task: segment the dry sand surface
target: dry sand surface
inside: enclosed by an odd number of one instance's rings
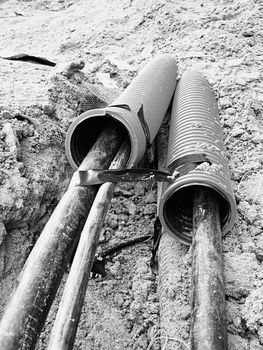
[[[0,56],[4,57],[23,53],[44,57],[56,63],[56,67],[39,65],[28,62],[11,61],[0,58],[0,312],[4,310],[8,298],[13,289],[24,262],[66,187],[72,172],[65,156],[64,145],[65,132],[74,118],[88,108],[112,101],[131,81],[148,61],[159,53],[172,53],[178,60],[178,79],[187,68],[199,70],[208,78],[216,94],[229,163],[232,183],[238,206],[238,216],[234,229],[223,237],[224,270],[227,310],[227,323],[229,350],[263,350],[263,108],[263,6],[260,0],[207,1],[129,0],[92,0],[80,1],[66,0],[6,0],[0,0]],[[90,280],[74,349],[111,350],[124,349],[131,350],[188,349],[190,316],[190,288],[191,254],[188,248],[164,235],[162,243],[171,246],[168,264],[177,268],[167,273],[166,289],[160,288],[160,272],[150,269],[151,242],[140,243],[117,252],[106,261],[107,277]],[[157,187],[143,182],[117,186],[101,235],[99,251],[132,238],[152,233],[157,206]],[[61,287],[51,310],[37,346],[38,350],[46,348],[62,289]]]

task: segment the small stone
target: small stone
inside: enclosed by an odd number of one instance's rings
[[[124,225],[128,222],[129,216],[125,214],[121,213],[121,215],[120,213],[118,219],[120,224]]]
[[[114,220],[109,220],[108,223],[108,225],[111,229],[116,230],[118,227],[119,226],[117,221],[113,219]]]
[[[114,192],[115,197],[116,196],[131,197],[133,194],[133,192],[129,190],[124,189],[119,187],[117,187]]]
[[[135,187],[134,188],[134,193],[135,191],[136,195],[143,196],[145,195],[145,190],[146,192],[145,186],[141,183],[136,183]]]
[[[112,275],[117,276],[121,275],[122,272],[121,265],[120,261],[116,261],[113,266],[112,265],[109,269]]]
[[[123,308],[128,308],[131,303],[131,300],[130,299],[126,300],[123,304]]]
[[[149,215],[156,214],[157,210],[157,206],[154,204],[149,204],[145,206],[144,210],[144,214]]]
[[[122,296],[123,295],[117,294],[114,296],[114,300],[115,304],[119,307],[122,307],[123,303],[124,305],[124,300]]]
[[[122,240],[127,238],[129,234],[124,230],[119,230],[118,232],[117,230],[115,234],[116,238],[117,238]],[[123,222],[120,222],[121,225],[123,225]]]
[[[129,330],[131,330],[133,327],[133,323],[127,320],[126,324],[126,328]]]
[[[121,314],[124,318],[126,314],[127,314],[128,310],[124,309],[121,310]]]
[[[144,200],[145,203],[147,204],[151,204],[156,202],[156,194],[152,192],[151,192],[147,194]]]
[[[233,115],[236,113],[236,109],[232,107],[228,108],[227,107],[226,111],[228,114]]]
[[[249,228],[249,231],[252,236],[257,236],[262,233],[262,229],[261,227],[253,226]],[[262,244],[263,244],[263,236],[262,237],[262,238],[260,237],[257,239],[262,241],[261,243],[260,245],[263,247],[261,244]]]
[[[10,154],[12,154],[15,158],[15,159],[19,158],[20,152],[20,147],[19,142],[16,135],[15,131],[13,129],[12,124],[8,122],[4,124],[2,131],[5,135],[5,143],[6,145],[9,149]]]
[[[148,311],[152,314],[158,314],[159,310],[158,304],[156,303],[151,303],[153,304],[149,304]]]
[[[246,80],[241,77],[236,77],[235,80],[236,84],[243,86],[247,85],[246,84]]]
[[[13,117],[11,113],[9,111],[5,110],[0,113],[0,117],[4,119],[12,119]]]
[[[227,108],[232,106],[232,102],[230,97],[228,96],[224,96],[226,97],[220,98],[219,103],[222,108]]]
[[[257,144],[262,143],[263,141],[263,136],[261,132],[254,132],[252,138],[253,142]]]
[[[118,41],[123,39],[124,37],[125,36],[121,33],[118,33],[114,35],[114,39]]]
[[[180,313],[179,311],[179,315],[182,320],[186,320],[190,317],[191,313],[191,308],[188,304],[187,306],[181,308]]]
[[[0,222],[0,246],[1,246],[3,242],[5,237],[7,234],[5,226],[3,222]]]
[[[239,127],[234,127],[231,133],[234,137],[244,134],[245,130],[243,128]]]
[[[127,201],[125,204],[126,209],[127,207],[128,212],[130,215],[134,215],[136,211],[136,205],[131,201]]]
[[[226,119],[224,123],[230,127],[233,127],[235,123],[237,123],[236,117],[231,116],[226,114]]]

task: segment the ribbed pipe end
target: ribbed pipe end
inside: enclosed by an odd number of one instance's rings
[[[65,143],[66,154],[69,162],[74,170],[78,170],[77,169],[97,139],[99,135],[105,128],[108,123],[117,123],[119,126],[119,131],[121,135],[125,134],[125,139],[126,137],[130,140],[131,150],[129,161],[127,163],[127,167],[132,167],[143,157],[146,146],[146,142],[143,130],[137,117],[131,111],[121,110],[119,108],[109,107],[104,109],[96,109],[85,112],[76,118],[67,131]]]
[[[124,127],[123,129],[129,138],[131,145],[131,152],[127,167],[133,167],[137,165],[145,153],[147,145],[147,141],[152,142],[156,135],[173,96],[176,84],[177,70],[176,59],[171,55],[166,54],[156,56],[138,75],[116,101],[106,108],[87,111],[76,118],[69,128],[66,137],[66,153],[71,166],[76,170],[96,139],[110,119],[117,121]]]
[[[174,183],[168,185],[164,183],[159,206],[159,214],[162,224],[169,234],[186,244],[191,244],[192,239],[193,205],[193,200],[196,186],[204,186],[213,189],[217,194],[219,203],[222,232],[224,234],[229,231],[233,227],[236,217],[236,206],[234,196],[231,185],[230,175],[225,154],[222,131],[220,125],[216,101],[212,90],[207,81],[199,72],[185,72],[182,77],[177,86],[173,103],[169,136],[168,152],[167,157],[167,167],[177,159],[183,156],[201,153],[205,153],[213,165],[205,164],[183,176],[179,177]]]

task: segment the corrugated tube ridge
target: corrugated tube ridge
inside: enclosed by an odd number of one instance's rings
[[[169,234],[186,244],[191,244],[193,204],[193,197],[195,186],[206,186],[212,188],[218,194],[222,232],[223,234],[232,229],[236,216],[236,206],[225,151],[216,100],[213,92],[206,78],[198,72],[192,71],[184,73],[177,86],[174,98],[172,109],[167,158],[167,167],[180,157],[197,153],[204,153],[211,163],[204,163],[188,173],[180,177],[172,184],[164,184],[159,207],[159,213],[161,222]]]

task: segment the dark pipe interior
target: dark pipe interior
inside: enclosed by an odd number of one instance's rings
[[[128,137],[128,132],[122,124],[109,116],[98,116],[96,117],[92,117],[82,121],[81,123],[76,126],[71,136],[70,149],[71,154],[74,161],[79,166],[89,151],[96,141],[100,134],[105,128],[108,123],[115,123],[119,128],[121,134],[125,133]]]
[[[176,232],[177,236],[180,238],[188,240],[187,237],[189,237],[189,243],[191,243],[192,232],[193,226],[193,205],[195,190],[197,186],[195,185],[182,188],[177,191],[165,202],[163,210],[163,215],[166,223],[172,232]],[[221,227],[224,225],[229,216],[230,209],[227,200],[220,195],[220,194],[216,192],[218,199],[221,223]]]

